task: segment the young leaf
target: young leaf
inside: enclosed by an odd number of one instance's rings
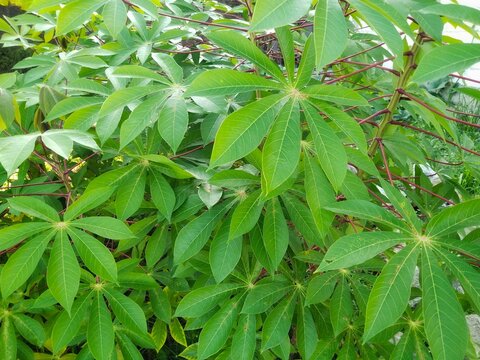
[[[93,303],[91,307],[87,331],[87,338],[88,346],[91,352],[96,359],[110,359],[111,356],[114,349],[114,330],[110,313],[105,303],[102,293],[98,290],[94,297]]]
[[[260,31],[279,27],[290,24],[299,19],[306,14],[309,9],[311,4],[311,0],[298,0],[294,1],[286,0],[257,0],[250,28],[251,31]]]
[[[453,72],[460,72],[476,64],[480,59],[480,44],[452,44],[450,45],[442,46],[432,49],[422,57],[414,74],[411,80],[413,82],[422,83],[428,81],[433,81],[446,76]]]
[[[422,254],[421,268],[422,290],[422,306],[425,325],[424,326],[425,332],[433,357],[440,360],[460,360],[464,358],[466,352],[468,337],[468,330],[464,313],[450,282],[438,265],[438,261],[430,249],[424,248]]]
[[[314,20],[314,39],[316,54],[316,66],[320,69],[340,56],[346,47],[348,39],[347,27],[343,12],[337,0],[321,0],[317,3]]]
[[[263,148],[262,155],[262,175],[265,185],[262,190],[267,195],[279,187],[289,179],[295,171],[299,161],[301,149],[300,146],[301,137],[300,116],[298,104],[294,100],[290,100],[280,111],[268,135]]]
[[[86,230],[103,237],[108,239],[117,240],[130,239],[135,237],[135,236],[125,223],[117,219],[111,217],[103,216],[99,216],[95,217],[87,217],[76,220],[71,222],[72,226]]]
[[[314,142],[320,164],[327,177],[335,190],[339,190],[347,172],[347,157],[343,145],[335,134],[317,113],[313,107],[306,103],[302,103],[302,105]]]
[[[117,281],[117,269],[114,257],[108,249],[98,240],[84,232],[73,228],[68,229],[68,233],[73,242],[78,253],[85,264],[94,274],[98,275],[102,278],[115,282]]]
[[[354,265],[360,264],[370,259],[380,253],[398,244],[412,239],[410,236],[399,233],[383,231],[377,231],[375,232],[365,232],[354,234],[344,236],[335,241],[326,254],[319,268],[320,271],[332,270],[350,267]]]
[[[364,338],[366,342],[381,331],[394,324],[404,312],[410,298],[410,293],[419,252],[418,246],[414,244],[405,248],[391,258],[382,270],[380,275],[375,282],[367,303]]]
[[[274,82],[253,74],[244,73],[239,71],[227,69],[216,69],[204,72],[203,72],[194,79],[184,96],[201,96],[205,97],[214,96],[223,96],[230,95],[257,90],[279,90],[283,88],[281,84]]]
[[[47,284],[53,296],[63,307],[69,313],[78,291],[80,279],[80,268],[75,254],[65,231],[61,230],[57,234],[51,251],[47,269]]]
[[[24,245],[13,253],[1,270],[0,279],[0,285],[2,296],[5,300],[9,296],[16,290],[21,287],[34,271],[38,264],[49,242],[54,235],[55,231],[48,231],[30,240]]]
[[[198,344],[198,350],[197,355],[199,360],[207,359],[208,358],[219,351],[225,344],[229,336],[238,315],[239,297],[237,297],[223,304],[220,310],[215,313],[205,324],[200,334]]]
[[[239,159],[251,153],[260,143],[267,133],[275,118],[276,106],[285,98],[282,93],[277,95],[272,95],[249,104],[229,115],[222,123],[217,133],[214,144],[210,166],[213,167],[225,164]]]
[[[289,233],[287,224],[279,200],[276,198],[272,198],[268,203],[263,226],[264,240],[265,248],[272,262],[274,269],[277,269],[287,250],[289,241]]]

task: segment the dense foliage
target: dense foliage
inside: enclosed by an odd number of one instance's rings
[[[171,359],[180,356],[187,359],[477,359],[477,354],[465,317],[480,311],[480,200],[477,192],[480,173],[477,108],[459,110],[458,104],[480,100],[480,91],[459,73],[480,61],[480,44],[467,44],[442,34],[446,22],[478,36],[473,25],[480,25],[480,10],[428,0],[249,0],[243,1],[187,0],[37,0],[25,2],[26,14],[0,19],[3,48],[21,46],[34,54],[16,64],[13,72],[0,74],[0,268],[0,359]],[[451,96],[444,96],[445,83]]]

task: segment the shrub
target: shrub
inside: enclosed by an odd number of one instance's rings
[[[480,199],[460,178],[431,170],[439,164],[457,167],[479,181],[478,144],[468,140],[478,132],[477,114],[461,114],[430,91],[438,79],[455,79],[451,91],[479,100],[480,94],[460,73],[480,60],[480,44],[465,44],[443,35],[444,22],[459,25],[478,37],[471,24],[480,24],[480,11],[456,4],[439,4],[435,1],[327,0],[266,0],[248,1],[178,0],[161,3],[157,0],[34,0],[25,14],[0,20],[3,45],[31,48],[33,55],[16,63],[14,72],[0,75],[0,155],[1,171],[0,214],[1,359],[161,359],[181,357],[188,359],[454,359],[477,358],[465,317],[480,310]],[[445,162],[440,151],[430,152],[432,138],[438,140],[461,160],[457,164]]]

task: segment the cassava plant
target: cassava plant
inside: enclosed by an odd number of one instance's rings
[[[0,359],[187,359],[419,359],[452,360],[479,358],[466,319],[480,312],[480,197],[438,166],[454,166],[480,181],[479,148],[470,135],[479,131],[478,114],[457,109],[429,90],[431,82],[446,78],[456,81],[454,96],[480,100],[479,81],[462,76],[463,71],[480,61],[480,44],[467,44],[444,34],[444,24],[452,24],[479,39],[480,10],[434,0],[252,0],[240,1],[186,0],[37,0],[21,2],[26,13],[0,19],[3,47],[20,46],[33,54],[17,63],[11,73],[0,74]],[[432,150],[431,138],[442,143],[459,161],[451,164]]]

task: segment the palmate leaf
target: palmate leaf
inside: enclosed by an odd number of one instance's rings
[[[37,236],[31,239],[11,256],[2,269],[0,276],[0,288],[4,299],[11,295],[14,291],[24,284],[36,268],[49,242],[56,232],[51,230]]]
[[[160,111],[157,123],[159,133],[173,151],[175,153],[179,147],[184,137],[188,127],[188,120],[189,122],[187,106],[184,99],[179,96],[175,95],[167,99]]]
[[[264,241],[264,245],[268,255],[270,258],[274,269],[277,269],[287,250],[289,241],[289,234],[288,227],[281,206],[280,201],[276,198],[274,198],[268,202],[263,227]]]
[[[215,280],[219,283],[225,279],[235,268],[241,256],[242,248],[242,237],[240,236],[229,239],[230,225],[230,221],[226,220],[221,226],[211,243],[209,256],[210,266]]]
[[[279,345],[287,334],[291,326],[292,319],[294,312],[296,296],[296,293],[293,293],[278,304],[268,315],[264,323],[262,333],[262,349],[266,350]]]
[[[352,317],[353,313],[353,306],[350,289],[348,284],[344,277],[342,278],[337,285],[334,291],[331,299],[330,314],[330,318],[333,328],[335,336],[337,336],[345,330],[348,326]]]
[[[140,306],[135,301],[116,290],[109,288],[104,289],[104,293],[116,317],[127,327],[137,332],[146,333],[147,331],[147,326],[144,312]]]
[[[101,216],[95,217],[87,217],[75,220],[71,222],[72,226],[86,230],[103,237],[108,239],[119,240],[134,238],[135,236],[125,223],[117,219],[111,217]]]
[[[50,222],[57,222],[61,220],[56,210],[44,202],[37,198],[31,197],[15,197],[8,200],[8,201],[11,208],[22,213]]]
[[[294,2],[287,0],[258,0],[255,5],[254,12],[250,29],[252,31],[266,30],[283,26],[293,22],[305,15],[310,7],[311,3],[309,0],[298,0]]]
[[[321,0],[317,3],[314,20],[314,37],[316,53],[316,64],[318,68],[322,68],[340,56],[345,48],[348,40],[347,26],[342,9],[337,0]]]
[[[114,349],[114,330],[110,312],[107,307],[105,301],[101,292],[98,290],[94,296],[93,304],[91,306],[87,332],[88,347],[95,358],[100,359],[109,359],[111,356]]]
[[[213,147],[210,167],[222,165],[239,159],[247,155],[257,147],[267,133],[275,118],[276,108],[279,103],[283,101],[284,95],[272,95],[251,103],[229,115],[222,123],[217,133]]]
[[[236,330],[232,338],[232,343],[230,352],[232,357],[236,359],[243,360],[248,360],[253,358],[256,346],[256,341],[255,337],[256,333],[256,325],[255,316],[246,314],[240,316]]]
[[[416,243],[408,246],[392,257],[384,267],[380,275],[375,282],[368,299],[365,324],[364,341],[367,341],[381,331],[395,323],[404,312],[410,297],[411,287],[419,253],[419,249]]]
[[[474,199],[445,209],[431,219],[426,228],[426,235],[432,237],[442,237],[471,226],[477,226],[480,222],[480,199]]]
[[[260,191],[258,190],[251,194],[239,204],[236,207],[233,212],[230,224],[229,240],[240,236],[250,231],[257,223],[262,211],[263,207],[263,202],[260,198]]]
[[[221,96],[239,94],[237,93],[259,90],[279,90],[284,88],[284,86],[278,83],[266,79],[256,75],[228,69],[217,69],[205,72],[204,72],[197,76],[188,88],[184,96],[202,96],[206,97],[211,96]]]
[[[65,309],[69,313],[78,291],[80,280],[80,268],[75,254],[65,231],[62,230],[57,233],[51,252],[47,270],[47,284],[53,296]]]
[[[299,105],[293,100],[289,100],[280,111],[268,135],[263,147],[262,156],[262,179],[264,180],[262,188],[265,195],[269,194],[287,181],[294,173],[299,162],[301,150],[300,146],[301,136],[300,120]]]
[[[0,251],[3,251],[16,245],[23,240],[48,229],[52,226],[50,223],[40,222],[26,222],[12,225],[0,229]]]
[[[383,231],[379,232],[366,232],[344,236],[335,241],[328,251],[319,267],[319,271],[325,271],[351,267],[351,266],[362,263],[382,252],[398,244],[412,239],[410,236],[399,233]]]
[[[457,298],[450,282],[437,263],[437,259],[429,248],[424,248],[422,252],[421,270],[422,288],[422,306],[425,325],[425,332],[433,357],[440,360],[457,360],[464,359],[466,351],[468,339],[468,331],[463,310]]]
[[[105,4],[108,0],[94,0],[87,2],[80,0],[74,0],[76,1],[69,2],[66,6],[62,8],[59,14],[56,28],[58,35],[62,35],[74,30],[80,26],[86,21],[91,18],[92,14],[101,6]]]

